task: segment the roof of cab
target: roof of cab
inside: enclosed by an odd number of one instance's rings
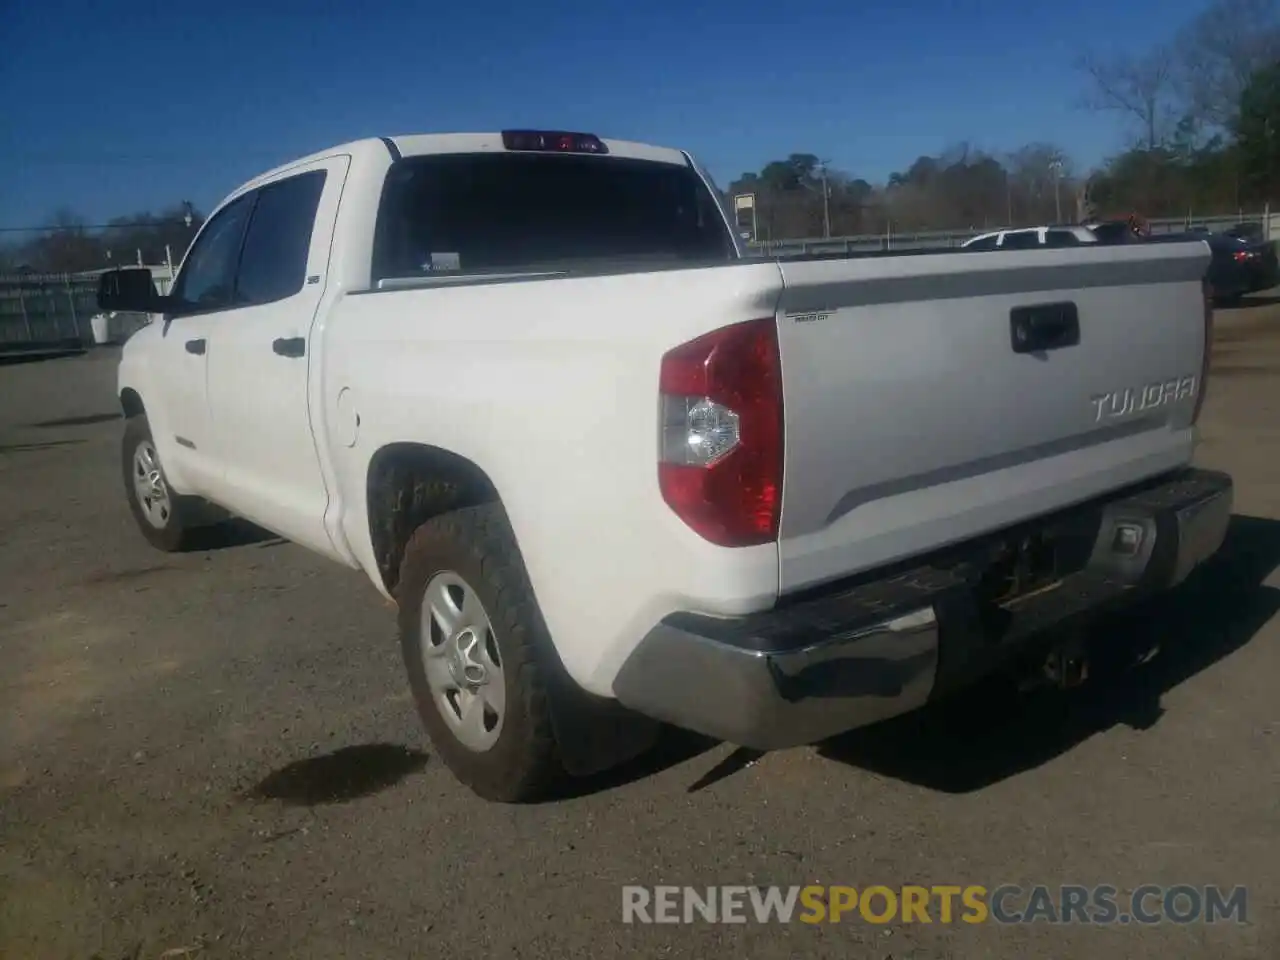
[[[387,152],[392,145],[400,155],[407,157],[437,154],[499,152],[505,150],[500,132],[488,133],[455,133],[403,135],[392,137],[371,137],[336,145],[292,160],[262,173],[239,186],[225,199],[224,203],[277,177],[296,167],[336,156],[349,155],[357,159],[372,152]],[[629,141],[601,138],[609,150],[609,156],[665,163],[686,167],[689,161],[683,151]]]
[[[501,132],[485,133],[459,133],[402,135],[389,138],[403,156],[415,156],[435,154],[458,153],[500,152],[505,150]],[[610,156],[662,162],[686,167],[688,160],[681,150],[622,140],[602,138],[602,142],[607,146]]]

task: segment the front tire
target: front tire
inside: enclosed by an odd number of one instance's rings
[[[173,492],[163,471],[146,416],[136,416],[127,420],[122,445],[122,464],[124,485],[131,512],[141,532],[151,545],[165,552],[180,552],[190,544],[192,528],[190,521],[192,500]]]
[[[527,802],[547,794],[565,775],[553,731],[543,654],[551,644],[502,505],[493,503],[449,512],[418,527],[406,547],[396,590],[402,653],[419,716],[438,755],[455,777],[481,798],[499,802]]]

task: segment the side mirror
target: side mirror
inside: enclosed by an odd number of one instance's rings
[[[105,311],[144,313],[165,313],[169,298],[160,296],[155,288],[151,271],[145,268],[120,268],[105,272],[100,277],[97,298],[98,309]]]

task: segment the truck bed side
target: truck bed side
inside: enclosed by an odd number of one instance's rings
[[[372,552],[365,493],[370,462],[378,449],[394,443],[421,443],[457,454],[480,466],[498,490],[512,524],[544,616],[571,675],[590,691],[608,695],[613,674],[638,637],[669,612],[690,607],[728,615],[768,607],[777,594],[777,544],[728,551],[704,541],[672,513],[659,492],[657,468],[659,366],[665,350],[721,326],[774,315],[782,286],[778,264],[767,262],[700,269],[621,273],[605,276],[489,283],[348,295],[338,302],[323,328],[324,427],[343,498],[341,526],[365,570],[379,583],[380,575]]]

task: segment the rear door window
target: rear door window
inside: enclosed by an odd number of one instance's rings
[[[388,174],[379,211],[374,253],[373,280],[451,273],[476,273],[566,268],[612,260],[669,263],[736,259],[736,249],[718,201],[690,166],[615,157],[497,152],[413,157],[398,161]]]
[[[315,218],[326,176],[324,171],[312,171],[269,184],[260,189],[244,241],[236,283],[237,305],[261,305],[281,300],[300,292],[305,282],[307,264]]]

